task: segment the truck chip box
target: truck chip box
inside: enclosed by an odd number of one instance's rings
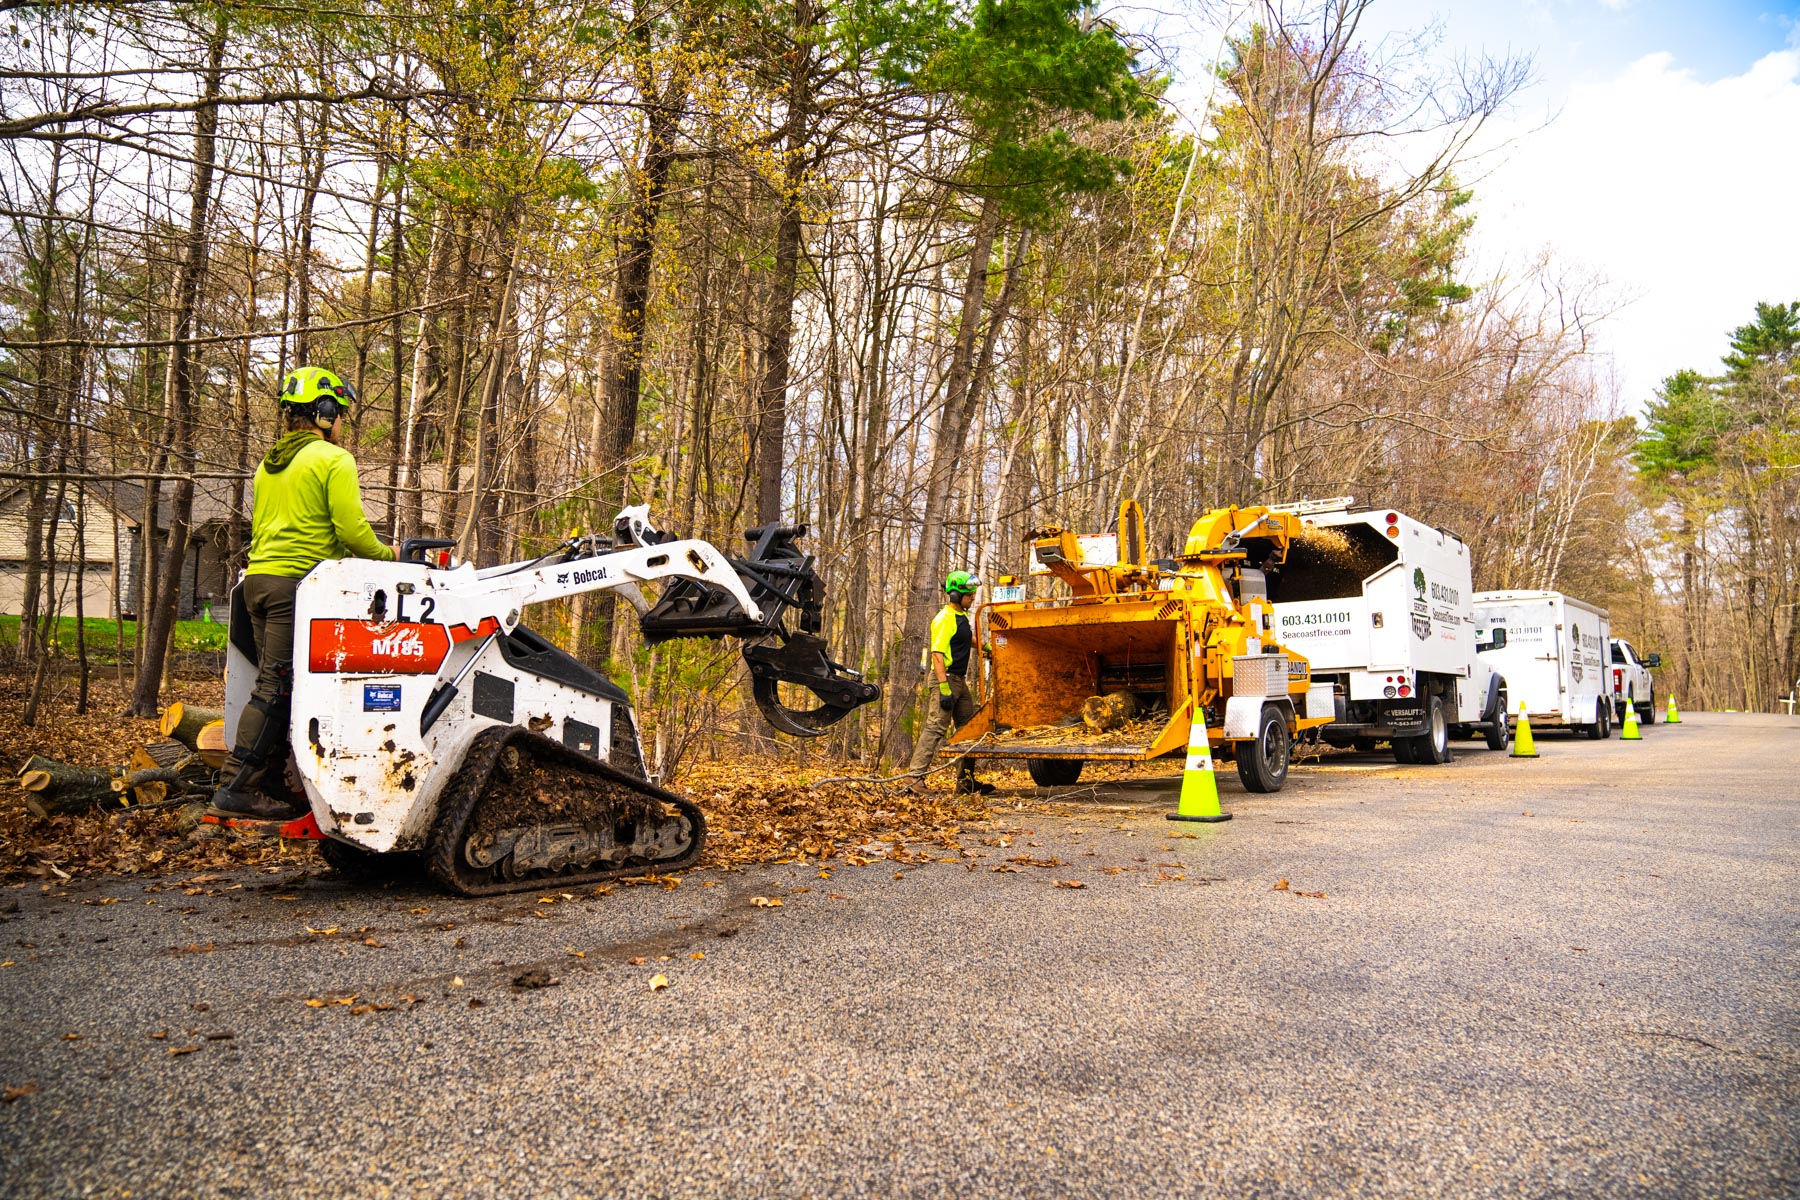
[[[1393,510],[1354,510],[1347,501],[1319,501],[1288,507],[1302,517],[1304,534],[1293,542],[1284,565],[1269,578],[1278,638],[1309,658],[1315,683],[1333,684],[1336,716],[1319,734],[1329,744],[1367,749],[1386,739],[1399,762],[1429,764],[1449,761],[1449,737],[1481,734],[1492,749],[1504,749],[1507,737],[1505,681],[1477,655],[1469,550],[1459,537]]]

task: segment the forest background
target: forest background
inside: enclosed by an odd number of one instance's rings
[[[889,684],[885,699],[834,730],[835,753],[893,759],[910,743],[920,646],[945,571],[1023,572],[1025,531],[1045,523],[1107,529],[1122,496],[1143,502],[1160,553],[1208,506],[1340,495],[1404,510],[1467,539],[1479,588],[1554,587],[1610,607],[1615,633],[1665,655],[1661,680],[1690,706],[1772,709],[1800,674],[1800,425],[1795,412],[1800,303],[1757,305],[1717,369],[1679,372],[1648,398],[1621,396],[1593,342],[1611,302],[1604,284],[1546,258],[1473,279],[1464,248],[1480,204],[1470,146],[1531,78],[1526,59],[1437,61],[1426,42],[1358,37],[1369,0],[1256,0],[1230,13],[1213,61],[1174,63],[1146,31],[1072,0],[648,0],[11,4],[1,45],[0,485],[26,504],[25,610],[11,665],[32,680],[30,706],[72,672],[87,703],[87,649],[53,635],[83,591],[69,586],[96,490],[121,479],[145,485],[144,514],[170,513],[131,594],[135,712],[148,714],[164,696],[197,486],[248,512],[248,477],[275,430],[278,379],[297,363],[325,364],[356,384],[348,436],[382,535],[450,537],[480,565],[539,555],[575,529],[605,530],[623,503],[648,503],[661,526],[735,548],[745,527],[775,519],[808,523],[829,593],[826,635],[840,659]],[[730,648],[681,642],[649,651],[601,599],[534,612],[531,622],[610,671],[638,697],[652,770],[743,747],[755,725]],[[1199,73],[1199,106],[1172,102],[1174,72]]]

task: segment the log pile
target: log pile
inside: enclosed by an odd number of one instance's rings
[[[28,810],[38,817],[84,813],[96,807],[111,808],[170,804],[205,796],[216,784],[216,773],[225,758],[223,718],[218,711],[175,703],[164,712],[159,727],[169,739],[150,742],[134,749],[127,763],[100,768],[78,766],[34,755],[22,767],[17,781]]]

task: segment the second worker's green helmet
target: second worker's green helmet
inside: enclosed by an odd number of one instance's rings
[[[981,580],[978,576],[965,571],[958,570],[950,573],[946,578],[944,585],[945,592],[954,595],[975,593],[981,584]]]
[[[284,378],[278,402],[285,409],[298,410],[311,417],[321,429],[328,429],[336,419],[349,413],[350,405],[357,400],[355,388],[335,373],[325,368],[304,366],[289,372]]]

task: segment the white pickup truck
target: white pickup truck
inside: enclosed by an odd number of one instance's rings
[[[1610,639],[1610,680],[1616,718],[1622,723],[1627,705],[1635,706],[1641,723],[1654,725],[1656,710],[1654,682],[1651,671],[1661,665],[1661,655],[1654,653],[1639,655],[1630,644],[1621,639]]]
[[[1450,737],[1484,736],[1490,749],[1504,749],[1508,735],[1506,685],[1499,672],[1477,654],[1470,553],[1460,537],[1395,511],[1351,509],[1348,499],[1281,506],[1299,516],[1312,533],[1293,542],[1281,567],[1268,576],[1278,640],[1307,657],[1314,682],[1332,684],[1336,716],[1319,734],[1328,744],[1371,750],[1380,740],[1389,742],[1399,763],[1440,764],[1451,760]]]

